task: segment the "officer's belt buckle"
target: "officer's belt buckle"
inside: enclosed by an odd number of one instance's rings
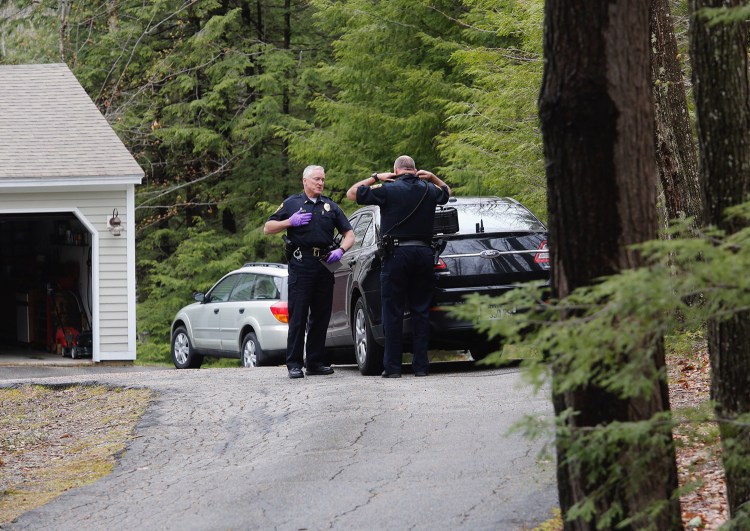
[[[412,246],[429,247],[431,246],[427,243],[421,240],[395,240],[395,246]]]
[[[320,257],[322,249],[321,248],[313,247],[311,249],[313,257]]]

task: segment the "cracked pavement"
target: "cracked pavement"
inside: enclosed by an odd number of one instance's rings
[[[101,370],[95,366],[58,375],[50,368],[41,378],[5,371],[0,383],[99,383],[116,386],[150,388],[159,393],[137,426],[136,434],[110,475],[86,487],[70,490],[47,505],[27,513],[2,529],[53,529],[57,531],[154,529],[207,530],[255,529],[300,530],[412,529],[417,530],[463,529],[512,530],[531,528],[549,518],[557,503],[554,463],[538,456],[544,441],[530,442],[518,434],[506,435],[510,426],[526,415],[553,416],[547,389],[535,396],[521,380],[518,368],[488,369],[453,361],[432,368],[429,378],[386,379],[361,376],[355,366],[335,366],[336,374],[289,380],[285,367],[183,370]]]

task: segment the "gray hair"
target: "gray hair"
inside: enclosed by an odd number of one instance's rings
[[[324,168],[322,166],[316,165],[310,165],[303,169],[303,179],[308,178],[310,174],[314,171],[321,171],[325,172]]]
[[[416,166],[414,161],[411,157],[404,155],[398,157],[394,163],[394,170],[416,170]]]

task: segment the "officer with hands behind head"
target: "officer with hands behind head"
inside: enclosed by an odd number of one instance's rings
[[[332,309],[334,274],[325,266],[339,261],[343,254],[354,244],[354,233],[346,216],[335,202],[322,194],[325,180],[324,167],[311,165],[304,169],[302,178],[303,192],[289,197],[281,205],[268,219],[264,226],[264,234],[276,234],[286,230],[287,254],[289,265],[289,324],[286,361],[290,378],[303,378],[303,350],[306,350],[306,371],[308,375],[326,375],[334,372],[330,366],[324,365],[324,352],[326,333]],[[340,246],[333,249],[334,228],[343,236]],[[305,348],[305,335],[307,331],[307,340]]]
[[[433,251],[431,245],[436,204],[446,204],[451,192],[447,184],[429,171],[417,170],[413,159],[408,156],[399,156],[394,163],[394,173],[374,173],[368,178],[354,184],[347,192],[347,198],[364,205],[379,205],[381,217],[381,239],[386,241],[381,274],[381,294],[382,314],[385,342],[383,378],[400,378],[403,355],[402,331],[404,310],[408,306],[411,312],[413,339],[413,360],[412,365],[415,376],[428,376],[429,309],[434,286]]]

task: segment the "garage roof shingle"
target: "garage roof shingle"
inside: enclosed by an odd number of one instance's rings
[[[39,64],[35,65],[0,65],[0,185],[4,184],[41,181],[114,182],[140,183],[143,171],[69,69],[66,64]]]

